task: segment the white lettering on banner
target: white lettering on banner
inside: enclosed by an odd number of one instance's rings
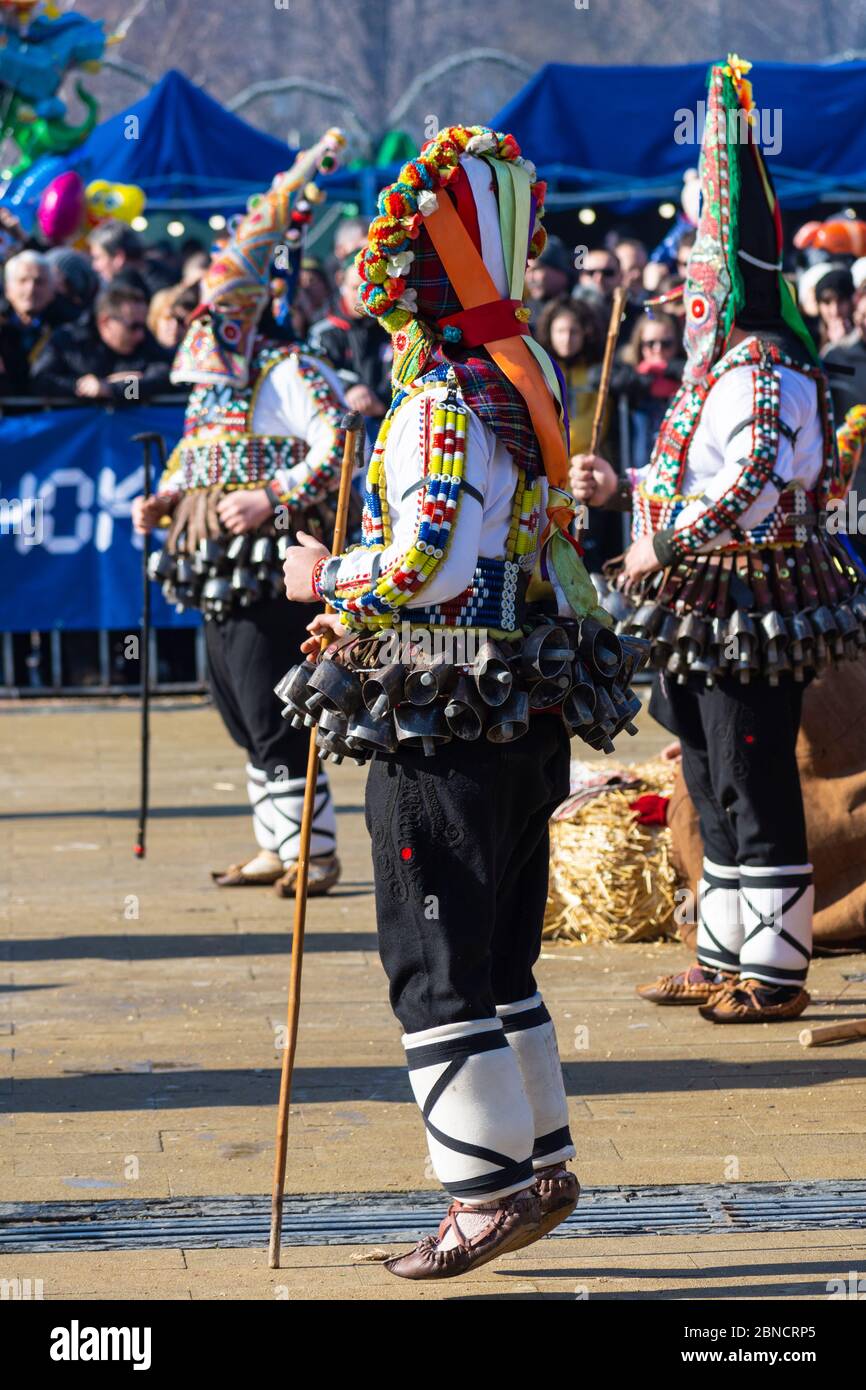
[[[50,554],[75,555],[93,540],[99,554],[110,550],[114,540],[114,524],[116,520],[129,520],[133,499],[141,492],[143,485],[143,467],[139,466],[118,483],[116,472],[110,467],[101,468],[96,482],[79,468],[60,468],[51,472],[40,482],[33,473],[24,474],[20,484],[20,496],[34,499],[39,504],[41,515],[41,535],[37,541],[23,533],[14,535],[18,552],[27,552],[40,542]],[[57,534],[57,519],[54,512],[58,491],[64,488],[75,488],[76,513],[72,534]],[[141,550],[143,538],[133,532],[130,538],[134,547]],[[94,502],[99,509],[94,516]]]
[[[95,543],[97,551],[104,553],[112,546],[114,531],[114,521],[131,517],[132,500],[142,491],[144,481],[143,466],[139,466],[118,484],[113,468],[105,467],[100,472],[98,482],[98,503],[100,508],[96,526]],[[135,548],[142,549],[143,538],[133,531],[131,538]]]
[[[91,510],[95,496],[95,483],[83,470],[73,467],[55,469],[40,483],[32,473],[23,476],[21,482],[21,496],[33,496],[41,502],[43,515],[43,545],[49,554],[75,554],[92,539],[93,531],[93,518]],[[63,488],[75,488],[76,494],[77,511],[74,533],[70,535],[56,535],[54,511],[58,491]],[[23,537],[16,537],[16,548],[26,551],[32,547],[22,543]]]

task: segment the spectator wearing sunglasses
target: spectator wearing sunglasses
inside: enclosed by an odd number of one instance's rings
[[[161,349],[166,361],[172,362],[199,301],[199,291],[198,282],[190,284],[178,284],[157,292],[150,302],[147,312],[147,327]]]
[[[623,275],[620,263],[613,251],[605,248],[587,250],[579,270],[575,298],[584,297],[580,292],[589,290],[600,296],[600,306],[606,323],[610,313],[614,290],[623,284]],[[622,319],[621,334],[628,335],[640,314],[640,306],[629,300],[626,304]]]
[[[630,370],[627,388],[632,409],[630,413],[633,466],[638,468],[647,463],[662,418],[681,381],[684,362],[678,321],[669,314],[653,311],[643,314],[635,325],[629,341],[620,354],[620,361]]]
[[[138,401],[168,389],[170,366],[147,327],[147,299],[137,290],[116,285],[102,291],[96,300],[94,313],[60,329],[55,333],[35,364],[32,375],[35,391],[44,395],[95,400]]]

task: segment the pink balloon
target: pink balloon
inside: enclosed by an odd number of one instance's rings
[[[73,171],[67,171],[50,182],[42,193],[37,210],[37,219],[44,236],[53,243],[61,243],[78,231],[85,213],[85,185],[79,174]]]

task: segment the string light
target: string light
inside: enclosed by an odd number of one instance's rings
[[[208,220],[208,224],[211,229],[216,231],[223,230],[226,226],[226,218],[221,214],[212,214]]]
[[[168,223],[166,229],[169,236],[177,238],[183,235],[185,230],[185,226],[183,222],[175,220]]]
[[[133,218],[131,222],[131,226],[134,231],[141,232],[145,231],[149,225],[146,217],[140,215]]]
[[[668,220],[673,218],[676,213],[676,205],[670,202],[664,202],[658,206],[658,213],[660,217]]]
[[[580,222],[585,225],[592,225],[596,220],[596,211],[592,208],[589,207],[585,208],[581,208],[578,213],[578,217]]]

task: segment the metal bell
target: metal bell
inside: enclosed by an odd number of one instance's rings
[[[617,711],[610,694],[604,686],[598,686],[596,691],[595,722],[609,735],[617,725]]]
[[[151,553],[148,562],[148,575],[152,580],[161,581],[173,578],[179,558],[163,547]]]
[[[246,606],[262,597],[261,586],[253,570],[247,567],[238,566],[233,570],[231,580],[231,588],[236,594],[242,606]]]
[[[538,711],[550,708],[561,702],[570,688],[571,682],[567,676],[561,676],[555,679],[536,681],[529,689],[530,711]]]
[[[444,711],[448,726],[454,736],[466,741],[471,741],[479,738],[483,731],[487,708],[477,691],[475,684],[465,675],[460,675]]]
[[[177,557],[177,562],[175,580],[176,584],[194,584],[196,576],[191,558],[186,555],[181,555]]]
[[[346,739],[347,745],[353,752],[357,750],[389,753],[396,751],[397,743],[391,718],[380,720],[375,719],[366,708],[359,708],[348,720]]]
[[[774,686],[778,684],[780,675],[791,670],[791,664],[787,654],[787,648],[789,639],[787,626],[782,615],[774,609],[760,616],[760,628],[765,644],[764,658],[766,670],[770,684]]]
[[[855,615],[862,624],[866,624],[866,591],[858,588],[849,597],[848,602]]]
[[[840,603],[835,606],[834,612],[840,636],[850,659],[856,659],[857,647],[864,645],[861,640],[862,632],[861,626],[850,607],[845,603]]]
[[[710,631],[706,658],[710,671],[710,677],[707,684],[713,684],[715,677],[724,674],[727,662],[724,651],[727,628],[727,621],[721,618],[713,618],[710,622]]]
[[[563,674],[574,656],[566,634],[561,627],[553,625],[541,625],[533,630],[523,641],[520,656],[521,666],[524,673],[530,679],[539,677],[543,680],[551,680]]]
[[[399,747],[423,749],[425,756],[433,756],[436,746],[451,739],[451,732],[440,709],[434,705],[421,708],[406,704],[397,707],[394,712],[394,724]]]
[[[317,665],[309,660],[295,665],[281,679],[275,688],[275,694],[287,706],[282,712],[283,717],[291,719],[293,727],[300,728],[312,725],[315,721],[307,713],[306,704],[308,683],[317,670]]]
[[[578,651],[582,659],[603,679],[614,679],[622,665],[623,653],[619,637],[592,617],[585,617],[580,624],[578,643]]]
[[[707,621],[693,612],[686,615],[681,621],[677,632],[676,643],[677,648],[689,666],[702,654],[706,647],[709,635],[709,625]]]
[[[618,678],[627,684],[647,665],[651,654],[651,644],[647,639],[628,633],[618,635],[623,652],[623,668]]]
[[[581,683],[573,685],[562,703],[562,717],[569,729],[574,730],[590,726],[594,720],[594,716],[596,695],[595,690],[591,685]]]
[[[734,642],[735,655],[731,664],[741,683],[748,683],[752,673],[759,670],[759,641],[756,626],[750,614],[737,607],[732,614],[727,625],[726,642]]]
[[[319,661],[308,683],[307,694],[308,702],[311,693],[315,692],[320,698],[318,707],[323,711],[338,711],[344,716],[351,715],[360,704],[362,696],[361,683],[357,676],[333,660],[326,660]]]
[[[611,687],[610,696],[616,712],[617,720],[614,734],[624,730],[631,736],[636,735],[638,731],[637,727],[633,722],[641,710],[641,702],[633,690],[629,689],[625,690],[615,683]]]
[[[488,640],[480,647],[473,664],[473,672],[480,696],[488,706],[497,707],[504,705],[511,695],[513,680],[512,673],[505,655],[497,643]]]
[[[513,741],[527,733],[529,721],[529,697],[526,691],[518,690],[513,692],[505,702],[497,707],[491,716],[486,736],[491,742],[499,744]]]
[[[679,626],[679,618],[673,612],[667,611],[664,615],[663,619],[656,632],[651,650],[653,663],[657,668],[665,664],[673,651]]]
[[[234,565],[242,566],[247,563],[250,545],[249,535],[234,535],[225,550],[227,561]]]
[[[232,597],[232,589],[228,580],[222,577],[212,577],[207,579],[202,588],[202,605],[217,617],[229,611],[231,605]]]
[[[429,668],[409,671],[405,680],[405,698],[412,704],[420,708],[430,704],[440,696],[448,694],[453,688],[457,680],[458,672],[454,665],[443,660],[435,661]]]
[[[626,623],[626,634],[647,638],[652,638],[658,630],[665,615],[665,609],[659,604],[654,601],[649,601],[640,605],[634,614]]]
[[[366,706],[375,719],[383,719],[389,710],[397,706],[403,697],[406,669],[403,663],[392,663],[369,675],[363,685],[363,699]]]
[[[599,725],[593,725],[588,732],[581,733],[581,737],[588,746],[596,750],[608,754],[614,751],[614,745],[606,729]]]
[[[226,554],[225,549],[220,541],[206,538],[202,538],[195,553],[197,558],[208,568],[218,567],[224,559]]]
[[[790,636],[788,652],[795,680],[800,681],[804,679],[805,669],[812,662],[815,644],[815,634],[808,614],[803,611],[786,618]]]
[[[844,654],[844,646],[834,611],[826,605],[820,605],[809,614],[817,634],[816,647],[816,655],[820,661],[822,653],[828,649],[833,658],[841,658]]]
[[[276,560],[276,546],[274,540],[268,537],[257,537],[252,543],[250,554],[250,562],[254,567],[262,566],[269,568],[273,566]]]

